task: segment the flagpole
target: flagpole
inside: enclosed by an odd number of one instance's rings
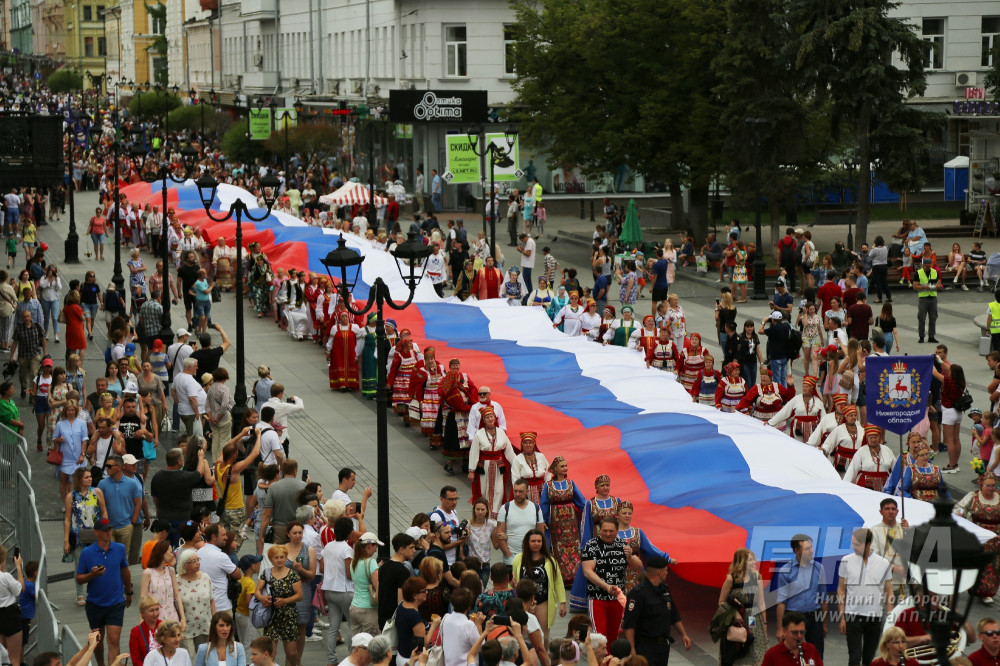
[[[899,433],[900,469],[900,477],[899,481],[900,487],[900,504],[901,520],[905,520],[905,493],[903,489],[902,480],[904,469],[904,465],[905,461],[904,457],[905,453],[903,450],[903,435]]]

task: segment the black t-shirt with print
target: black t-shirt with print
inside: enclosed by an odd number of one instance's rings
[[[620,587],[624,585],[627,566],[627,560],[624,549],[626,543],[621,539],[616,537],[612,543],[606,543],[598,537],[590,540],[581,552],[581,560],[585,562],[591,560],[595,561],[595,571],[598,576],[609,585]],[[591,599],[610,601],[615,600],[616,598],[587,579],[587,596]]]
[[[123,415],[120,420],[118,428],[124,438],[126,447],[126,453],[131,454],[141,461],[144,457],[143,455],[142,438],[135,436],[135,432],[141,428],[141,421],[137,413],[133,415]]]

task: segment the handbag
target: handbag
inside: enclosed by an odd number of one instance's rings
[[[735,643],[746,643],[748,636],[748,631],[746,627],[741,624],[734,624],[729,626],[727,630],[726,640]]]
[[[171,417],[169,413],[165,413],[163,418],[160,423],[160,427],[159,430],[161,433],[170,432],[172,431],[172,424]]]
[[[222,301],[222,296],[220,287],[216,285],[213,288],[211,292],[211,302],[217,303]]]
[[[954,409],[959,412],[964,412],[969,410],[973,404],[973,398],[967,388],[961,397],[955,400],[954,405]]]
[[[157,452],[155,442],[143,439],[142,444],[143,458],[149,461],[157,460]]]
[[[262,595],[272,597],[272,606],[264,606],[255,594],[250,600],[248,606],[252,626],[258,629],[263,629],[269,626],[272,620],[274,612],[273,605],[273,599],[266,576],[262,574],[262,579],[266,582],[262,590]]]
[[[58,323],[64,324],[68,323],[66,321],[65,312],[64,310],[60,310],[59,314],[57,319]]]
[[[54,447],[49,450],[46,458],[46,462],[53,465],[61,465],[63,461],[64,456],[60,448]]]
[[[384,626],[380,635],[388,640],[392,649],[396,651],[398,644],[398,632],[395,625],[396,615],[396,610]]]

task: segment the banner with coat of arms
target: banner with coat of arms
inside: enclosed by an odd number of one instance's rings
[[[923,419],[926,412],[932,377],[933,360],[931,356],[870,356],[865,359],[866,372],[867,419],[869,423],[901,435],[910,431]]]

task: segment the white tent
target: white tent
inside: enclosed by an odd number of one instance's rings
[[[356,182],[347,182],[340,188],[332,193],[321,196],[318,201],[322,204],[341,206],[357,204],[367,204],[369,201],[369,191],[368,187]],[[375,200],[376,205],[385,205],[388,201],[383,197],[376,195]]]

